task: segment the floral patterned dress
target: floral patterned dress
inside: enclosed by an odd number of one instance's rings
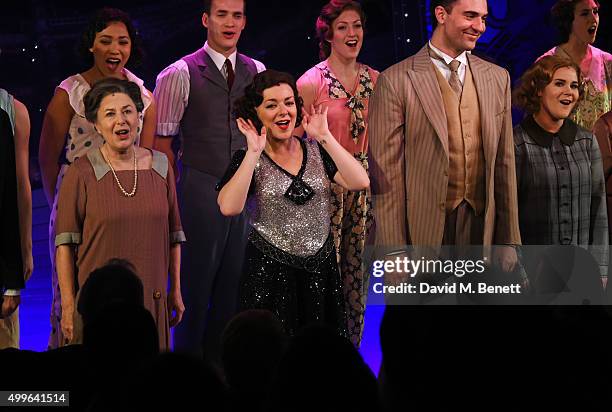
[[[359,346],[363,330],[365,309],[368,285],[368,275],[364,266],[364,251],[368,231],[373,222],[371,207],[371,199],[369,190],[347,191],[339,185],[332,183],[332,219],[331,224],[344,291],[349,336],[355,346]],[[354,155],[362,164],[368,171],[367,150],[368,146],[367,133],[367,123],[368,103],[379,73],[364,64],[360,65],[356,82],[351,89],[347,90],[333,73],[326,60],[307,71],[298,81],[299,93],[308,96],[314,96],[314,101],[304,103],[324,106],[328,108],[328,122],[331,133],[345,149]]]
[[[583,73],[584,79],[583,85],[585,90],[584,97],[576,107],[571,117],[571,119],[579,125],[591,131],[599,118],[604,114],[612,110],[612,55],[593,46],[589,46],[592,57],[591,64],[588,73]],[[566,57],[570,57],[566,51],[561,47],[555,47],[542,56],[557,54]]]

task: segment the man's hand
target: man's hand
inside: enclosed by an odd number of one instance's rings
[[[9,316],[16,310],[20,303],[20,296],[8,296],[4,295],[3,300],[1,311],[1,318],[5,318]]]
[[[504,272],[508,273],[513,271],[518,263],[518,258],[516,250],[514,246],[495,246],[494,251],[494,261],[497,266],[501,268]]]
[[[399,270],[394,270],[384,273],[384,284],[387,286],[398,286],[404,283],[409,282],[412,278],[410,274],[396,267]],[[405,250],[400,253],[395,252],[384,256],[384,260],[395,262],[398,258],[400,262],[406,259],[410,260],[411,256],[409,251]]]

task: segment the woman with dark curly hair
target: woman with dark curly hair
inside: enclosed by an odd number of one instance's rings
[[[357,61],[363,42],[366,17],[359,2],[348,0],[332,0],[323,7],[316,23],[316,29],[319,40],[321,62],[306,72],[296,83],[306,106],[321,105],[328,110],[328,120],[331,133],[348,152],[361,162],[364,168],[368,169],[367,155],[368,145],[367,126],[368,104],[379,74],[377,71]],[[363,326],[368,282],[363,260],[363,256],[367,233],[372,221],[371,203],[369,190],[349,191],[332,182],[332,231],[342,278],[348,317],[348,328],[352,342],[359,347]]]
[[[240,291],[240,305],[242,309],[268,309],[278,317],[287,333],[292,336],[300,327],[313,322],[326,323],[343,335],[347,335],[344,303],[333,241],[330,231],[330,182],[334,181],[349,190],[361,190],[369,186],[369,179],[365,170],[355,158],[342,147],[330,132],[327,122],[327,109],[312,107],[310,113],[303,111],[295,82],[289,74],[268,70],[255,76],[253,82],[235,105],[238,127],[246,137],[248,148],[236,153],[219,187],[218,203],[222,214],[229,216],[240,214],[246,203],[252,228],[246,250],[244,269]],[[294,129],[301,124],[311,139],[300,139],[294,135]]]
[[[137,34],[129,15],[118,9],[105,8],[98,11],[92,18],[82,35],[79,47],[79,52],[88,69],[80,74],[73,75],[61,82],[49,104],[44,119],[39,148],[39,159],[44,189],[51,211],[49,227],[50,252],[52,267],[52,276],[53,298],[51,312],[51,333],[49,341],[49,348],[58,348],[63,340],[60,325],[61,307],[55,262],[54,228],[57,209],[57,199],[65,171],[68,166],[91,149],[99,148],[104,141],[102,137],[86,119],[84,109],[83,98],[95,82],[108,77],[129,80],[139,85],[144,106],[139,116],[136,141],[146,147],[153,147],[156,118],[154,99],[150,91],[145,88],[143,81],[124,68],[128,61],[136,63],[142,59],[142,52]]]
[[[111,259],[123,259],[131,262],[144,287],[144,306],[150,311],[157,326],[160,350],[170,349],[170,327],[180,322],[184,309],[180,287],[180,243],[185,240],[178,211],[174,174],[164,154],[134,145],[138,135],[140,114],[144,107],[141,88],[133,82],[108,77],[96,83],[84,97],[84,115],[104,140],[104,145],[90,150],[68,168],[59,195],[55,242],[57,270],[61,295],[61,329],[65,340],[62,344],[80,342],[81,334],[79,318],[76,312],[76,294],[94,270],[104,265]]]
[[[595,41],[600,22],[599,11],[600,5],[598,0],[559,0],[553,7],[551,12],[560,34],[561,44],[548,51],[543,56],[557,54],[570,59],[579,66],[584,80],[584,97],[576,107],[571,117],[577,124],[591,131],[596,121],[604,114],[612,110],[612,55],[593,46]]]
[[[519,209],[519,220],[522,242],[526,245],[573,245],[582,246],[589,249],[599,264],[602,276],[607,275],[608,251],[608,228],[605,189],[601,157],[597,140],[591,132],[578,125],[568,117],[582,97],[580,68],[568,58],[557,55],[543,57],[532,65],[521,78],[520,85],[514,92],[515,103],[529,114],[514,130],[515,153]]]

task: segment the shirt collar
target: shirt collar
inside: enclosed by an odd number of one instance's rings
[[[124,66],[123,70],[125,75],[127,79],[128,80],[135,83],[140,87],[141,87],[144,85],[144,81],[136,76],[126,68]]]
[[[96,181],[100,181],[111,170],[104,158],[99,148],[88,151],[86,155],[94,171]],[[151,169],[156,172],[165,179],[168,171],[168,162],[166,157],[162,153],[152,150],[152,164]]]
[[[466,51],[465,51],[455,58],[452,57],[442,51],[434,46],[430,39],[429,43],[429,46],[431,49],[433,51],[441,57],[442,57],[447,65],[453,60],[458,60],[461,64],[466,65],[468,64],[467,55],[470,52]]]
[[[208,54],[215,64],[219,71],[222,71],[225,63],[226,57],[209,46],[207,41],[204,46],[204,51]],[[236,66],[237,52],[236,50],[228,57],[232,65],[235,72]]]
[[[535,120],[532,115],[528,115],[520,124],[530,137],[539,145],[543,147],[551,147],[553,142],[553,138],[557,136],[564,145],[571,146],[574,142],[578,129],[576,124],[571,119],[565,119],[561,129],[556,133],[551,133],[543,129]]]

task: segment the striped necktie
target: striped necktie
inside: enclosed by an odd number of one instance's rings
[[[448,67],[451,72],[451,75],[449,79],[449,84],[451,88],[459,98],[461,98],[463,87],[459,77],[458,70],[461,64],[458,60],[452,60],[448,65],[443,58],[430,48],[429,49],[429,56],[433,59],[441,61]]]
[[[462,94],[463,86],[459,78],[458,70],[461,63],[457,60],[453,60],[447,65],[451,71],[451,75],[449,80],[449,84],[451,88],[457,95],[460,98]]]

